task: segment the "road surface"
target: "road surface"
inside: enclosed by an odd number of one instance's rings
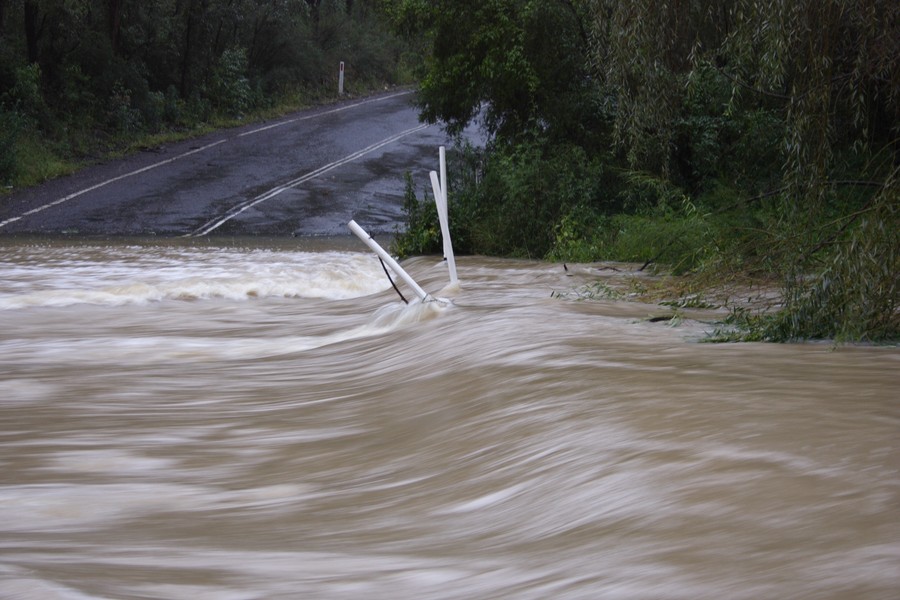
[[[401,221],[406,172],[412,173],[419,197],[430,188],[428,171],[438,169],[438,146],[451,143],[440,127],[420,124],[410,91],[397,91],[300,112],[280,119],[219,132],[94,167],[0,199],[0,236],[18,234],[60,236],[331,236],[348,234],[346,223],[352,218],[374,235],[392,233]]]

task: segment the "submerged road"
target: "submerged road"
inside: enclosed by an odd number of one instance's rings
[[[411,172],[419,197],[430,188],[428,172],[438,168],[438,146],[451,143],[440,127],[420,124],[410,91],[399,91],[303,111],[276,120],[222,131],[94,167],[0,199],[0,235],[133,236],[327,236],[348,234],[346,223],[352,218],[374,235],[391,233],[401,221],[406,172]]]

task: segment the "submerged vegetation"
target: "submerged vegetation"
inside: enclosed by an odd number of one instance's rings
[[[420,96],[423,117],[457,131],[477,120],[491,137],[487,149],[460,148],[452,155],[450,191],[451,227],[456,251],[567,261],[622,260],[683,274],[729,279],[748,275],[781,282],[781,305],[760,314],[735,308],[726,338],[780,341],[827,337],[841,341],[879,341],[900,339],[898,295],[900,216],[900,61],[900,5],[890,1],[810,0],[740,0],[729,3],[689,0],[661,3],[647,1],[401,0],[395,13],[396,21],[423,34],[432,47]],[[407,195],[408,226],[394,248],[402,255],[440,251],[436,215],[412,188]]]

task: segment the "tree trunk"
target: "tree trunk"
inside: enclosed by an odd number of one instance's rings
[[[112,49],[115,55],[119,53],[119,35],[121,27],[122,8],[125,0],[108,0],[108,32]]]
[[[190,64],[193,44],[194,12],[193,1],[190,1],[187,10],[184,43],[182,50],[182,57],[180,79],[180,93],[182,98],[187,98],[189,90],[189,80]]]
[[[319,7],[322,0],[305,0],[310,8],[310,12],[314,26],[314,30],[318,32],[319,18]]]
[[[38,62],[39,58],[38,42],[40,37],[39,14],[39,10],[37,4],[34,0],[26,0],[24,3],[24,28],[26,41],[27,61],[29,64]]]
[[[5,23],[6,11],[8,0],[0,0],[0,39],[5,39]]]

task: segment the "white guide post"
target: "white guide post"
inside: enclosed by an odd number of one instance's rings
[[[425,301],[429,296],[411,277],[378,243],[373,240],[369,234],[358,225],[354,220],[350,220],[348,225],[352,232],[368,246],[372,250],[396,273],[412,288],[421,301]]]
[[[444,255],[447,260],[451,284],[456,284],[458,280],[449,227],[449,219],[446,166],[445,147],[441,146],[439,150],[439,157],[440,179],[434,171],[430,174],[441,227]]]
[[[338,87],[339,95],[344,95],[344,62],[340,60],[339,67],[339,76]]]

